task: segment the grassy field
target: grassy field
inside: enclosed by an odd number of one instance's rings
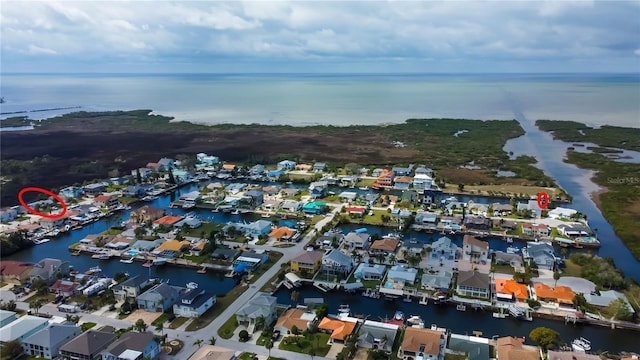
[[[189,318],[183,317],[178,316],[170,323],[168,327],[171,329],[176,329],[181,326],[189,320]]]
[[[286,337],[279,343],[279,349],[301,353],[305,354],[309,354],[311,348],[316,347],[316,356],[320,356],[322,357],[326,355],[330,349],[330,347],[327,343],[331,335],[323,333],[308,334],[308,337],[298,336],[297,342],[293,340],[294,335]],[[290,339],[286,341],[285,339]]]
[[[448,189],[448,192],[459,194],[469,194],[492,195],[511,197],[522,197],[523,194],[526,197],[536,196],[542,192],[546,192],[551,199],[569,200],[567,194],[559,188],[550,187],[530,186],[511,184],[495,184],[493,185],[465,185],[463,191],[459,192],[457,188],[453,188]]]
[[[600,146],[640,151],[640,129],[611,126],[606,125],[596,129],[579,122],[571,121],[561,121],[539,120],[535,123],[541,130],[553,133],[554,138],[569,142],[589,142],[594,143]],[[602,150],[595,150],[601,153]]]
[[[237,320],[235,315],[233,315],[219,328],[218,333],[219,336],[224,339],[230,339],[233,335],[234,332],[238,326]]]
[[[193,229],[189,229],[185,232],[183,232],[184,237],[185,236],[203,238],[207,238],[212,231],[222,229],[223,224],[219,224],[207,222],[203,222],[201,226]]]

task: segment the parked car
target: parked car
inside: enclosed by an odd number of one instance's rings
[[[62,295],[58,295],[52,302],[54,304],[58,304],[63,300],[63,296]]]

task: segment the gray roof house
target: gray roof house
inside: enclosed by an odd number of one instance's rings
[[[367,233],[362,233],[350,232],[344,237],[344,242],[351,247],[364,249],[368,247],[370,238],[370,235]]]
[[[180,295],[180,300],[173,305],[173,311],[176,316],[181,316],[195,318],[199,317],[212,307],[216,301],[216,296],[213,292],[208,292],[203,289],[194,288],[196,289],[188,289]]]
[[[357,345],[362,348],[382,350],[382,351],[391,352],[396,336],[398,329],[398,325],[390,324],[369,320],[365,320],[360,329]]]
[[[624,294],[614,290],[609,290],[607,291],[600,291],[600,295],[589,294],[585,294],[585,298],[588,304],[597,306],[601,307],[605,307],[609,305],[613,301],[618,299],[622,299],[627,305],[632,315],[635,311]]]
[[[456,334],[451,334],[449,340],[448,346],[447,348],[454,351],[466,354],[468,360],[483,360],[491,358],[489,350],[489,339],[479,337]]]
[[[324,254],[322,261],[322,271],[326,274],[337,274],[346,275],[352,270],[353,266],[353,259],[349,256],[343,253],[337,249],[333,249]]]
[[[137,297],[138,308],[151,312],[162,312],[171,308],[179,300],[179,294],[177,289],[165,283],[159,283]]]
[[[449,260],[455,260],[458,247],[450,238],[446,237],[441,237],[431,245],[432,249],[430,253],[430,257],[434,259],[443,258]]]
[[[17,315],[16,312],[5,310],[1,310],[0,308],[0,328],[1,328],[17,319]]]
[[[15,340],[22,341],[33,334],[45,328],[48,324],[48,319],[30,315],[25,315],[3,327],[0,333],[0,344]]]
[[[445,271],[440,271],[433,274],[429,273],[428,272],[422,275],[421,283],[423,288],[428,290],[445,291],[449,288],[452,279],[453,273],[449,271],[443,270]]]
[[[49,258],[45,258],[34,265],[34,266],[30,274],[30,279],[39,278],[45,280],[49,285],[56,281],[58,277],[58,274],[65,276],[69,275],[70,271],[69,262],[58,259]]]
[[[269,324],[275,320],[277,315],[276,308],[277,302],[276,304],[277,298],[266,293],[258,292],[252,299],[236,312],[236,317],[239,324],[243,324],[247,326],[250,333],[254,332],[256,319],[261,316],[264,317],[265,324]]]
[[[249,201],[252,206],[261,206],[264,200],[264,194],[262,191],[258,190],[250,190],[244,193],[244,197],[249,198]]]
[[[33,334],[22,341],[22,345],[25,353],[31,356],[49,359],[57,357],[60,347],[79,335],[81,331],[79,327],[72,324],[67,323],[65,324],[51,324],[47,327]]]
[[[528,242],[527,247],[522,249],[523,257],[526,261],[532,260],[541,268],[552,270],[554,267],[556,259],[554,252],[553,246],[551,244],[543,242]]]
[[[367,280],[381,280],[384,276],[386,269],[385,265],[377,264],[372,264],[360,263],[356,269],[354,273],[354,277],[358,279]]]
[[[126,332],[120,336],[120,338],[111,344],[101,353],[102,357],[102,360],[121,360],[125,359],[129,360],[146,359],[156,359],[160,352],[160,345],[154,339],[154,334],[150,332]]]
[[[503,265],[511,265],[517,272],[524,267],[522,256],[519,254],[510,254],[505,252],[499,251],[494,252],[494,257],[496,264]]]
[[[403,282],[408,285],[414,285],[417,274],[417,269],[408,267],[403,264],[398,264],[393,266],[389,270],[387,274],[387,279],[394,280],[394,281]]]
[[[227,260],[232,260],[236,258],[240,253],[240,251],[236,249],[234,249],[218,246],[213,252],[211,256],[213,258]]]
[[[142,289],[150,285],[150,281],[141,276],[134,276],[117,285],[112,288],[115,296],[119,300],[123,300],[129,297],[131,298],[135,298],[139,296]]]
[[[459,295],[471,297],[484,298],[490,298],[490,280],[488,275],[473,271],[460,271],[458,274],[458,278],[456,291]]]
[[[88,330],[60,347],[59,354],[59,358],[62,360],[96,360],[101,359],[101,352],[107,348],[112,343],[117,339],[113,332],[90,330]]]

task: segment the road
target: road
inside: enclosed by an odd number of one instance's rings
[[[293,246],[288,248],[278,248],[270,246],[252,245],[253,248],[280,251],[284,255],[254,283],[205,328],[192,332],[188,332],[172,329],[165,329],[164,333],[168,335],[169,339],[178,339],[184,341],[184,347],[177,355],[173,356],[162,354],[160,359],[186,359],[199,348],[193,343],[198,339],[202,339],[205,345],[211,337],[215,336],[217,340],[216,345],[238,351],[251,352],[267,357],[269,351],[264,347],[253,344],[219,338],[217,333],[219,328],[257,293],[280,269],[282,264],[289,262],[291,258],[295,257],[313,237],[317,233],[339,212],[341,206],[337,206],[323,219],[317,223],[314,227],[306,236]],[[93,322],[101,326],[106,325],[118,328],[126,328],[134,324],[128,321],[89,313],[81,313],[81,322]],[[289,360],[305,360],[312,359],[309,355],[280,350],[274,347],[271,351],[271,355]],[[38,312],[65,317],[67,313],[58,312],[56,305],[46,303]],[[0,297],[3,301],[16,300],[15,295],[8,290],[0,290]],[[19,309],[29,310],[29,302],[21,301],[15,301]],[[316,356],[314,359],[321,360],[330,360],[326,358]]]

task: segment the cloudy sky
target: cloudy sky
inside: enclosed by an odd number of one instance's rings
[[[204,1],[163,2],[151,1],[95,1],[69,2],[1,1],[1,72],[388,72],[640,72],[640,1],[527,2],[514,0],[502,2],[325,1],[321,2],[299,1],[214,2]]]

